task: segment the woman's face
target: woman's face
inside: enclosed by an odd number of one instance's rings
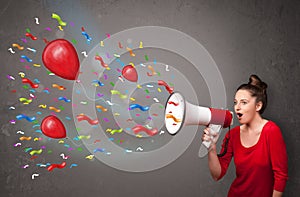
[[[246,124],[251,122],[254,118],[257,113],[259,113],[259,111],[261,107],[261,102],[257,103],[256,102],[256,98],[251,96],[250,92],[247,90],[238,90],[236,93],[234,101],[234,106],[235,112],[240,123],[241,124]]]

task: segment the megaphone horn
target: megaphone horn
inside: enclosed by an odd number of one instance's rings
[[[174,135],[179,132],[183,125],[203,125],[207,126],[212,125],[219,125],[221,129],[221,127],[225,128],[229,127],[232,123],[233,116],[231,112],[228,110],[219,109],[211,108],[204,107],[191,104],[185,100],[183,96],[178,92],[173,92],[169,97],[166,104],[165,111],[165,123],[167,131],[171,134]],[[207,143],[206,146],[210,146]]]

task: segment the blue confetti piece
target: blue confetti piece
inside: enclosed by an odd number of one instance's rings
[[[116,61],[119,62],[122,67],[126,66],[125,65],[125,63],[123,63],[119,58],[116,58]]]
[[[52,165],[49,163],[45,164],[37,163],[39,164],[35,164],[40,167],[43,166],[47,166],[45,167]]]
[[[142,111],[148,111],[150,109],[149,106],[144,106],[144,107],[138,104],[131,104],[128,109],[131,110],[138,108],[139,109]]]
[[[36,124],[31,127],[33,128],[41,126],[38,124]]]
[[[100,86],[104,86],[104,84],[98,80],[93,80],[92,83],[96,83]]]
[[[23,114],[19,114],[21,115],[17,115],[16,117],[19,121],[20,120],[24,118],[29,122],[34,122],[32,121],[36,120],[36,117],[32,116],[34,117],[29,117]]]
[[[78,141],[79,141],[79,138],[78,137],[74,137],[73,140]]]
[[[35,130],[35,132],[39,133],[43,133],[42,132],[41,130]]]
[[[87,33],[83,31],[82,34],[83,35],[86,37],[88,45],[92,39]]]
[[[27,62],[33,62],[31,61],[33,60],[28,57],[24,55],[21,55],[21,59],[22,58],[27,60]]]
[[[59,97],[58,100],[62,100],[68,103],[72,101],[71,100],[64,97]]]
[[[72,164],[71,163],[70,168],[79,166],[76,164]]]
[[[105,149],[103,148],[97,148],[96,149],[95,148],[93,152],[95,153],[98,152],[105,152]]]
[[[34,81],[36,83],[40,84],[40,83],[39,79],[35,78]]]

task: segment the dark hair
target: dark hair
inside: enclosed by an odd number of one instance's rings
[[[256,103],[261,102],[262,102],[262,107],[259,112],[261,114],[262,114],[267,106],[267,95],[266,91],[267,87],[268,87],[266,83],[261,80],[257,75],[251,75],[249,79],[249,80],[248,84],[243,84],[238,87],[237,90],[248,90],[250,93],[252,97],[256,97]]]

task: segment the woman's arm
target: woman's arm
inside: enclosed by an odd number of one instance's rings
[[[284,193],[274,190],[273,189],[273,193],[272,197],[281,197],[283,194]]]
[[[279,193],[284,191],[288,177],[288,160],[287,155],[286,146],[279,127],[277,125],[273,124],[271,128],[268,136],[268,140],[269,146],[272,169],[274,173],[274,189],[273,196],[279,192]]]
[[[209,129],[208,127],[204,129],[204,132],[202,137],[202,141],[210,141],[211,145],[208,151],[208,164],[212,178],[216,181],[220,179],[225,175],[229,165],[233,156],[233,152],[232,141],[229,136],[230,131],[226,134],[224,140],[223,138],[223,142],[221,150],[222,156],[218,156],[216,148],[216,141],[211,138],[216,139],[215,137],[217,136],[214,136],[219,134],[211,134]],[[233,130],[233,128],[231,132],[235,132]]]
[[[204,133],[202,137],[202,141],[211,141],[211,144],[211,145],[208,151],[208,163],[209,169],[212,177],[216,182],[219,178],[221,173],[221,167],[217,154],[216,146],[215,142],[212,141],[214,140],[211,140],[211,135],[209,129],[210,128],[205,128],[204,131]]]
[[[213,142],[209,150],[208,157],[208,164],[212,178],[216,181],[220,179],[219,178],[221,173],[221,167],[217,154],[215,142],[214,144]]]

